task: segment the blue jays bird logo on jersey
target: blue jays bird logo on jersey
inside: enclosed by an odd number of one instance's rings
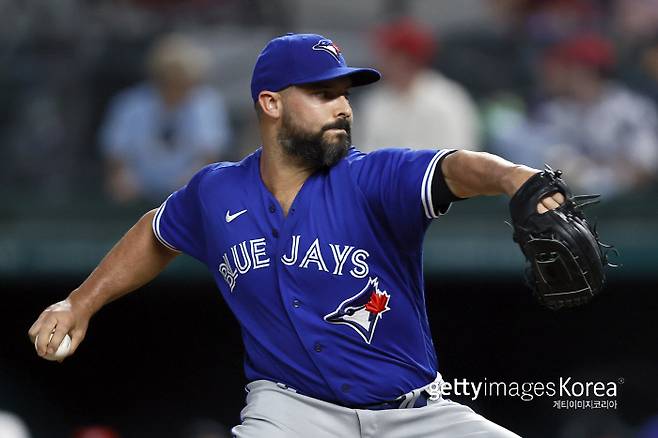
[[[330,40],[323,39],[313,46],[312,49],[318,51],[324,51],[330,54],[339,62],[341,62],[339,58],[341,54],[341,49]]]
[[[335,311],[325,316],[324,320],[333,324],[344,324],[351,327],[369,344],[371,343],[377,324],[382,317],[382,314],[390,310],[388,306],[390,295],[385,291],[379,290],[379,282],[378,278],[369,278],[368,282],[362,290],[354,296],[342,302]]]

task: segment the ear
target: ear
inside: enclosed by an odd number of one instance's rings
[[[258,103],[262,111],[262,113],[272,118],[277,119],[281,117],[282,111],[282,98],[280,93],[273,92],[267,91],[261,91],[258,97]]]

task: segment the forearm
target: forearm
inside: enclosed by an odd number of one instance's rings
[[[91,316],[106,304],[134,290],[147,283],[158,275],[177,254],[162,246],[156,239],[151,228],[151,222],[156,210],[145,214],[122,238],[109,252],[97,267],[81,285],[70,294],[69,299],[73,305],[82,309]]]
[[[480,195],[493,195],[506,194],[511,197],[521,185],[533,174],[539,171],[526,166],[515,164],[495,155],[484,152],[474,152],[461,150],[446,156],[442,163],[442,170],[446,183],[454,195],[463,198],[467,198]]]

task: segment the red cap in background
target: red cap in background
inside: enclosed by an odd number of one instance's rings
[[[614,49],[612,43],[601,36],[592,34],[587,34],[569,38],[548,49],[545,56],[547,61],[571,64],[575,64],[598,69],[604,69],[612,67],[615,63],[615,58]]]
[[[399,53],[403,53],[416,62],[421,65],[426,65],[430,63],[436,52],[437,48],[437,43],[431,30],[425,26],[410,18],[402,18],[392,22],[375,28],[373,35],[375,45],[380,48]]]

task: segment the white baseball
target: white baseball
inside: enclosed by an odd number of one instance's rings
[[[54,361],[61,360],[67,357],[69,353],[71,345],[71,338],[67,333],[62,340],[57,350],[54,354],[47,354],[44,358],[48,360]],[[35,349],[38,341],[38,334],[35,339]],[[54,333],[50,333],[49,343],[52,338]]]

